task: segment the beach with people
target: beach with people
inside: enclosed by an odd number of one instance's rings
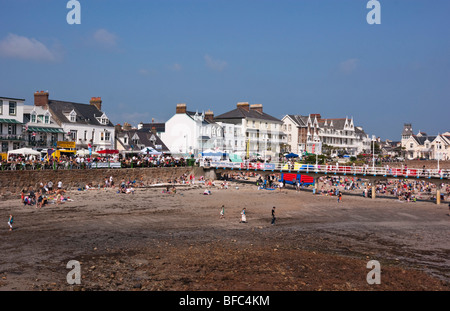
[[[5,226],[0,232],[0,290],[448,290],[450,278],[449,244],[450,220],[447,203],[438,205],[429,200],[419,200],[410,203],[393,195],[373,200],[362,195],[365,184],[343,180],[322,179],[323,193],[313,195],[312,188],[285,184],[280,191],[269,191],[255,184],[260,177],[256,174],[231,173],[222,180],[209,180],[201,176],[184,175],[173,182],[144,186],[125,180],[113,180],[106,175],[104,185],[64,191],[64,183],[46,194],[47,203],[39,208],[22,202],[20,193],[14,198],[0,201],[0,214],[4,219]],[[379,260],[382,270],[382,283],[375,287],[366,282],[368,260]],[[81,285],[69,285],[65,277],[69,271],[65,265],[71,260],[78,260],[81,266]],[[387,185],[387,189],[404,189],[404,185],[400,181]],[[406,185],[413,190],[427,190],[427,184]],[[339,201],[333,188],[338,188],[345,198]],[[10,215],[14,215],[13,231],[8,225]],[[43,188],[48,190],[48,181],[43,181]],[[275,217],[274,206],[276,206],[276,226],[272,225]],[[226,217],[218,217],[220,212],[226,211]]]

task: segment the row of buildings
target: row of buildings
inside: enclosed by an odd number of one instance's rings
[[[353,156],[363,153],[370,153],[375,144],[375,136],[371,137],[359,126],[355,125],[353,118],[323,118],[320,114],[300,115],[287,115],[279,119],[264,112],[261,104],[250,104],[246,102],[239,102],[234,109],[216,116],[211,110],[201,112],[188,110],[186,103],[177,104],[174,115],[164,123],[141,123],[135,127],[127,123],[114,125],[102,108],[102,98],[93,96],[88,104],[49,99],[49,91],[36,91],[34,95],[34,104],[26,105],[24,99],[16,98],[0,97],[0,132],[1,152],[6,153],[10,150],[26,147],[41,150],[56,148],[59,141],[72,142],[77,150],[88,149],[95,151],[112,149],[127,153],[137,152],[147,147],[163,152],[181,156],[222,153],[244,157],[276,158],[281,154],[288,152],[299,154],[320,154],[325,151],[335,155],[342,154]],[[425,155],[430,159],[436,154],[435,149],[442,148],[448,159],[450,147],[450,135],[443,134],[424,139],[423,132],[413,136],[411,128],[405,128],[401,143],[408,156],[415,158]],[[410,152],[410,146],[424,144],[428,147],[420,151]],[[384,145],[385,149],[394,148],[394,143]],[[411,134],[407,136],[404,132],[410,130]]]
[[[416,134],[413,134],[412,124],[404,124],[400,145],[402,150],[402,154],[408,159],[417,159],[450,160],[450,132],[446,132],[442,134],[434,135],[429,136],[427,133],[420,131]]]

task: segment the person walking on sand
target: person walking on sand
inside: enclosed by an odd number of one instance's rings
[[[12,216],[10,213],[9,217],[8,224],[10,228],[9,231],[12,231],[13,229],[13,225],[12,227],[14,220],[13,214]]]
[[[342,202],[342,194],[343,193],[339,192],[338,197],[338,201],[339,203]]]
[[[243,208],[242,212],[241,213],[241,218],[240,223],[247,223],[246,218],[246,208]]]
[[[224,217],[224,205],[222,205],[222,208],[220,212],[220,219],[223,219]]]
[[[275,207],[276,209],[275,205],[272,209],[272,218],[271,225],[274,225],[276,220],[275,211]]]

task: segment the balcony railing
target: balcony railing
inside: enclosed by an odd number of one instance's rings
[[[19,141],[23,141],[24,139],[22,135],[18,135],[4,134],[0,134],[0,140],[8,140]]]

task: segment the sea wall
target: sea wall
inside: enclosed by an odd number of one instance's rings
[[[59,180],[62,181],[64,189],[69,190],[77,189],[83,187],[87,184],[91,184],[94,186],[103,186],[105,183],[104,179],[112,176],[116,185],[123,181],[136,180],[136,184],[142,182],[145,186],[157,183],[164,183],[178,178],[184,174],[188,175],[194,172],[193,167],[153,167],[155,168],[101,169],[48,170],[16,170],[0,171],[0,198],[4,199],[19,195],[22,189],[31,187],[36,190],[41,182],[45,184],[49,181],[53,182],[55,189]],[[195,174],[200,176],[203,172],[203,168],[195,168]]]

